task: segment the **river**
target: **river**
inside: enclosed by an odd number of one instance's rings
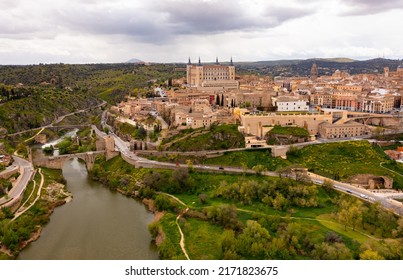
[[[50,222],[44,227],[40,238],[32,243],[19,254],[18,259],[61,260],[83,260],[87,259],[102,260],[120,260],[124,259],[143,260],[149,260],[158,259],[158,253],[147,230],[147,225],[153,221],[153,214],[146,210],[145,206],[140,202],[108,189],[98,182],[91,180],[88,176],[85,164],[77,159],[74,159],[66,162],[63,168],[63,175],[67,182],[67,188],[73,195],[73,201],[55,209],[50,218]]]

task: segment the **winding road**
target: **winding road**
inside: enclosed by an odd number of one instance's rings
[[[0,207],[8,207],[14,204],[16,200],[18,200],[22,195],[25,189],[32,177],[34,173],[34,168],[32,164],[28,161],[24,159],[14,155],[13,157],[14,161],[14,165],[19,166],[20,168],[20,175],[17,179],[16,183],[10,191],[7,196],[0,199]]]
[[[392,198],[397,195],[402,196],[403,198],[403,193],[394,194],[392,193],[386,195],[372,192],[361,188],[356,187],[350,184],[344,183],[327,178],[314,173],[308,172],[307,175],[309,176],[313,183],[319,184],[323,184],[325,180],[331,181],[335,189],[342,192],[372,203],[377,202],[385,208],[400,216],[403,216],[403,204],[396,203]],[[116,149],[124,155],[122,158],[132,165],[132,162],[125,160],[126,157],[139,164],[146,164],[150,168],[165,168],[172,169],[180,167],[184,168],[188,168],[188,164],[178,164],[166,162],[161,162],[140,157],[129,149],[129,143],[124,141],[111,131],[110,135],[114,137]],[[235,167],[226,167],[207,165],[193,165],[193,168],[198,171],[236,173],[241,174],[245,173],[250,174],[257,174],[254,170]],[[267,171],[260,173],[265,176],[279,176],[279,173]],[[98,133],[104,133],[94,126],[94,130]],[[335,142],[334,140],[326,142]]]

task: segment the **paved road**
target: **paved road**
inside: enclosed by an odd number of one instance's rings
[[[377,202],[385,208],[403,217],[403,205],[400,205],[392,200],[393,197],[399,197],[403,194],[395,193],[376,193],[371,191],[356,187],[352,185],[332,180],[313,173],[308,173],[309,176],[314,183],[318,184],[322,184],[326,180],[331,181],[335,189],[368,201],[373,203]]]
[[[21,166],[23,169],[20,176],[17,180],[18,180],[16,185],[11,189],[8,195],[8,200],[4,197],[0,199],[0,204],[3,208],[3,206],[7,207],[13,204],[16,200],[20,198],[32,177],[34,172],[34,168],[30,162],[22,158],[15,156],[13,156],[14,160],[14,164],[18,166]]]
[[[403,207],[396,203],[391,199],[392,195],[379,194],[371,192],[367,190],[356,187],[352,185],[332,180],[314,173],[308,172],[308,175],[315,184],[323,184],[324,180],[330,180],[333,184],[334,188],[337,190],[373,203],[378,202],[385,208],[403,217]],[[141,164],[146,163],[156,168],[169,168],[180,167],[187,168],[188,164],[178,164],[166,162],[161,162],[140,157],[129,149],[129,143],[124,141],[111,131],[110,135],[114,136],[116,149],[126,156]],[[193,168],[200,171],[221,172],[257,174],[256,172],[250,169],[246,170],[242,168],[232,167],[226,167],[207,165],[193,165]],[[262,175],[269,176],[278,176],[277,172],[271,172],[267,171],[262,173]],[[338,139],[332,139],[334,143]],[[97,127],[93,128],[97,131]]]

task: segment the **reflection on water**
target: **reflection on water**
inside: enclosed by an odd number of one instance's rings
[[[76,159],[67,161],[63,169],[63,174],[67,181],[67,189],[74,194],[72,202],[57,208],[51,216],[50,222],[44,227],[41,237],[35,242],[31,244],[19,255],[19,259],[153,259],[158,259],[158,254],[151,242],[151,237],[147,230],[147,226],[153,219],[153,214],[147,211],[142,203],[105,188],[99,183],[88,178],[84,164]]]

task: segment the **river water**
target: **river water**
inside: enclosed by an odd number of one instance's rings
[[[151,241],[151,237],[147,230],[147,225],[152,222],[153,216],[142,203],[110,190],[88,177],[87,171],[84,163],[75,159],[66,162],[63,168],[63,175],[67,182],[67,188],[73,195],[73,201],[55,209],[50,218],[50,222],[44,227],[40,238],[32,243],[19,254],[18,259],[61,260],[83,260],[87,259],[102,260],[120,260],[124,259],[143,260],[158,259],[158,254],[155,246]]]

